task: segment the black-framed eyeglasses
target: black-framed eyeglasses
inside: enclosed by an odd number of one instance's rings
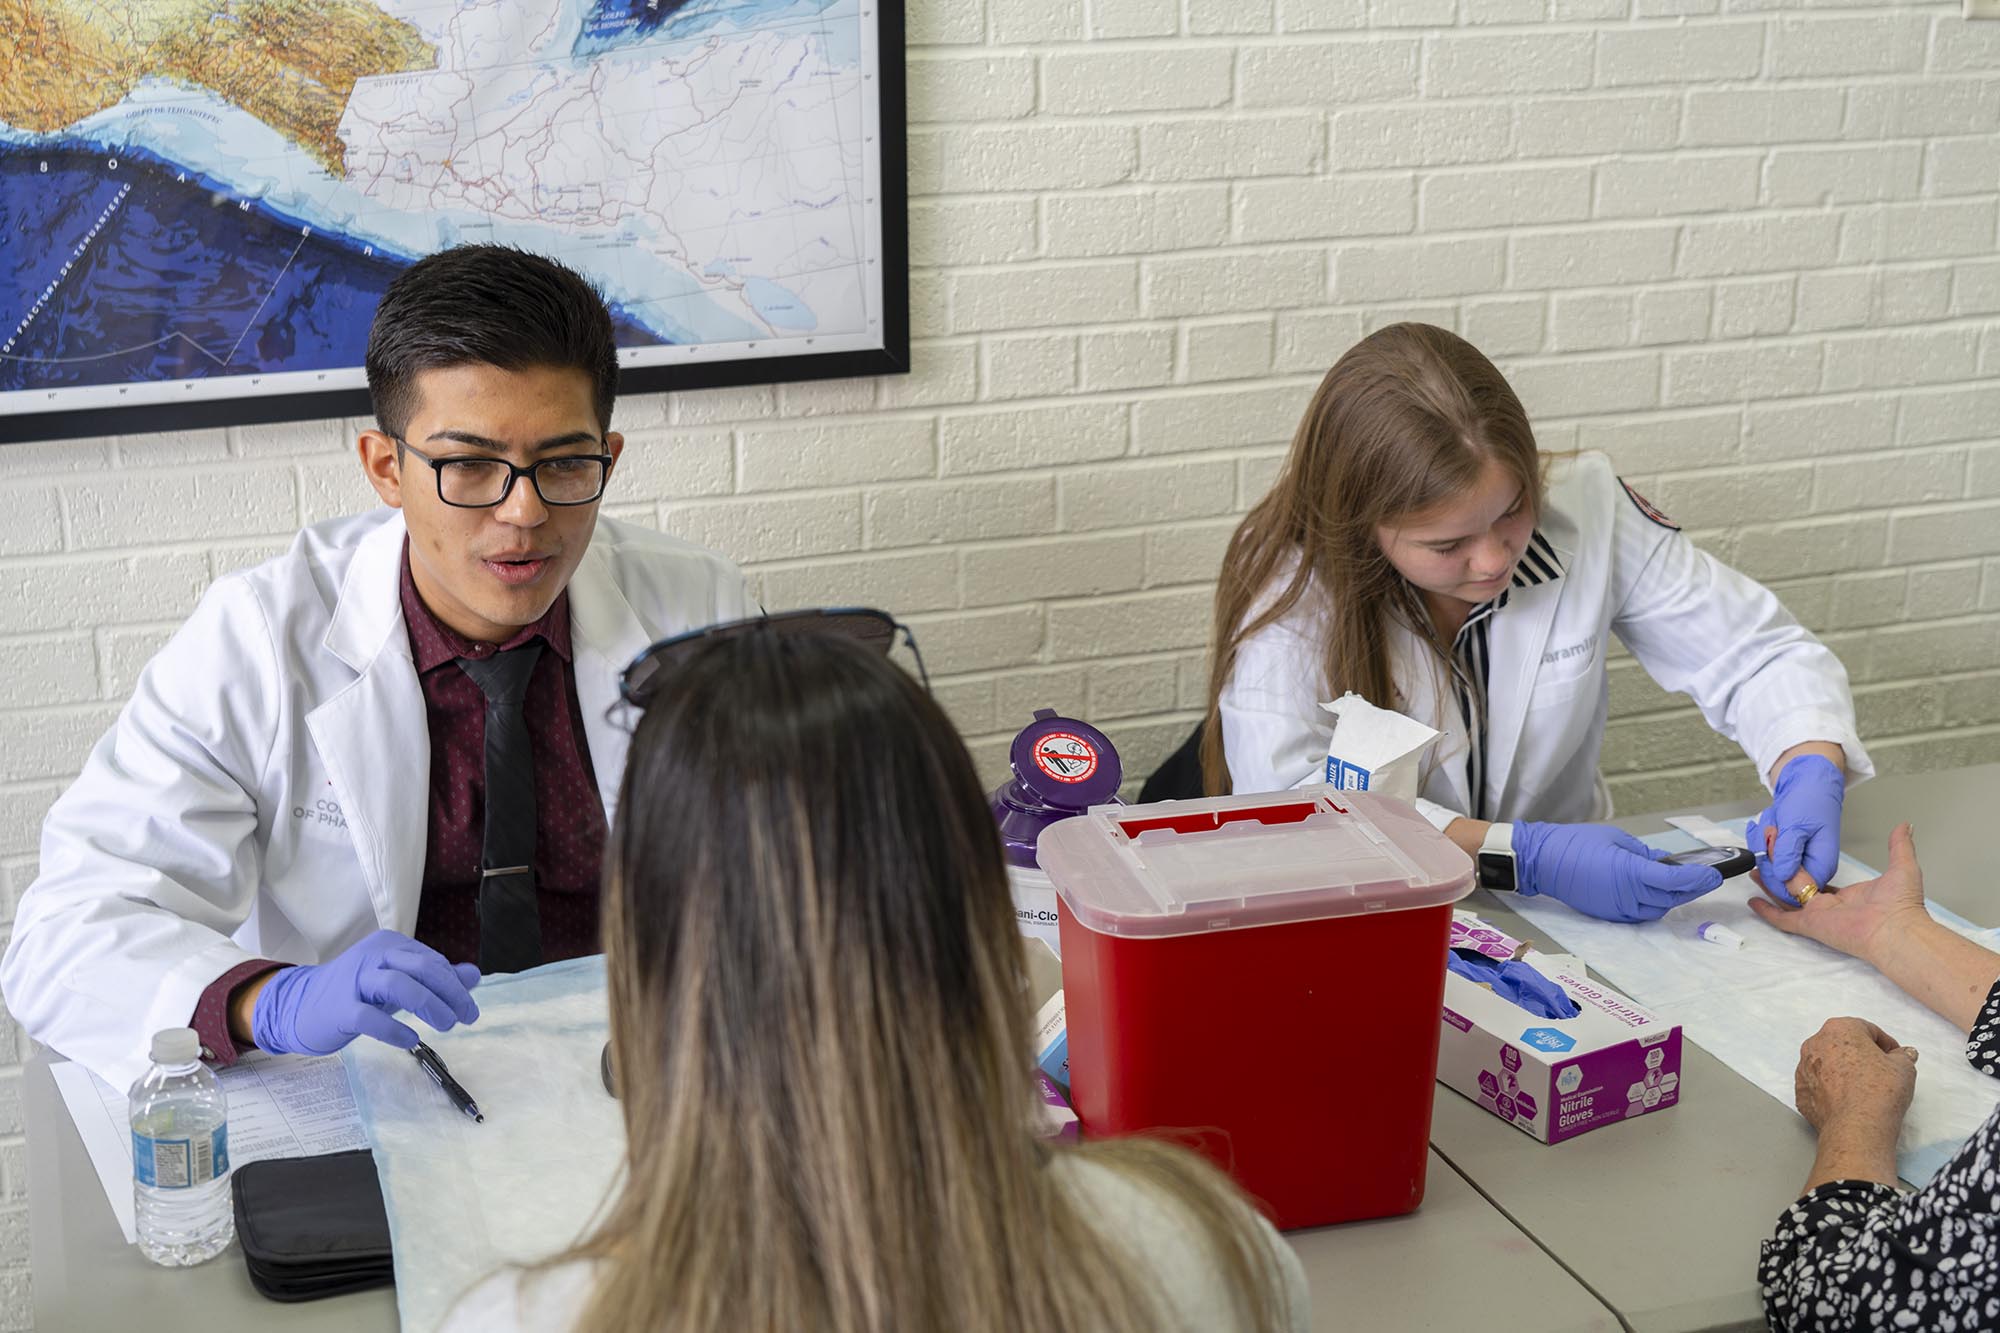
[[[699,645],[755,632],[782,634],[828,634],[848,638],[889,655],[899,633],[912,654],[920,680],[927,692],[931,685],[912,631],[887,613],[870,607],[807,608],[755,616],[708,626],[655,642],[635,656],[619,677],[621,699],[636,708],[646,708],[673,673],[673,668]]]
[[[430,466],[435,473],[440,501],[449,506],[465,508],[489,508],[506,501],[517,479],[526,475],[543,503],[550,506],[575,506],[595,502],[602,494],[613,457],[610,453],[552,456],[522,468],[503,458],[481,457],[433,457],[398,437],[390,436],[401,448]]]

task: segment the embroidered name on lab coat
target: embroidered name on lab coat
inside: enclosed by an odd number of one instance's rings
[[[1581,642],[1545,652],[1542,657],[1542,664],[1546,665],[1592,654],[1597,644],[1597,635],[1593,634]]]

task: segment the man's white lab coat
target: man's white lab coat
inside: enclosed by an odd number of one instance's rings
[[[39,876],[22,899],[0,972],[6,1003],[31,1036],[122,1087],[143,1071],[152,1033],[187,1024],[204,989],[236,964],[257,957],[304,963],[326,960],[377,928],[414,930],[426,856],[430,753],[425,702],[411,656],[399,592],[405,529],[400,512],[385,509],[304,529],[283,556],[216,581],[186,624],[145,669],[120,719],[93,749],[78,780],[52,807],[43,830]],[[602,517],[570,584],[574,679],[599,792],[609,818],[622,774],[632,718],[612,715],[620,670],[654,639],[753,612],[741,571],[716,554],[643,528]]]

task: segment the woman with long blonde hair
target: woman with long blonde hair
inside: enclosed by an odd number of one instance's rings
[[[1695,547],[1672,521],[1623,483],[1600,454],[1544,458],[1523,407],[1502,374],[1471,344],[1442,328],[1397,323],[1364,338],[1333,365],[1308,406],[1279,479],[1239,526],[1227,550],[1215,598],[1214,655],[1201,761],[1208,791],[1265,791],[1322,781],[1333,725],[1322,705],[1349,691],[1437,728],[1418,806],[1478,861],[1482,885],[1551,895],[1588,914],[1618,920],[1651,920],[1722,882],[1711,867],[1662,864],[1659,853],[1602,822],[1612,811],[1598,763],[1608,709],[1607,653],[1615,635],[1663,688],[1692,695],[1713,728],[1741,745],[1775,795],[1748,832],[1765,888],[1794,907],[1834,874],[1845,781],[1870,776],[1843,668],[1767,589]]]
[[[755,632],[694,646],[644,712],[632,744],[607,860],[604,916],[613,1057],[627,1130],[625,1181],[598,1228],[573,1250],[534,1271],[496,1275],[462,1301],[448,1328],[758,1333],[1277,1331],[1307,1326],[1298,1260],[1225,1178],[1187,1151],[1136,1139],[1058,1148],[1038,1138],[1025,967],[995,827],[966,751],[932,698],[878,652],[828,635]]]

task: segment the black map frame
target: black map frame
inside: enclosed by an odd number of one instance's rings
[[[870,0],[876,19],[879,68],[875,71],[880,139],[879,229],[882,273],[882,347],[873,350],[806,353],[773,357],[723,357],[674,365],[620,367],[619,393],[624,395],[873,375],[904,374],[910,371],[905,0]],[[367,415],[373,410],[365,387],[305,392],[261,389],[246,385],[234,394],[191,401],[0,413],[0,445],[201,429]]]

